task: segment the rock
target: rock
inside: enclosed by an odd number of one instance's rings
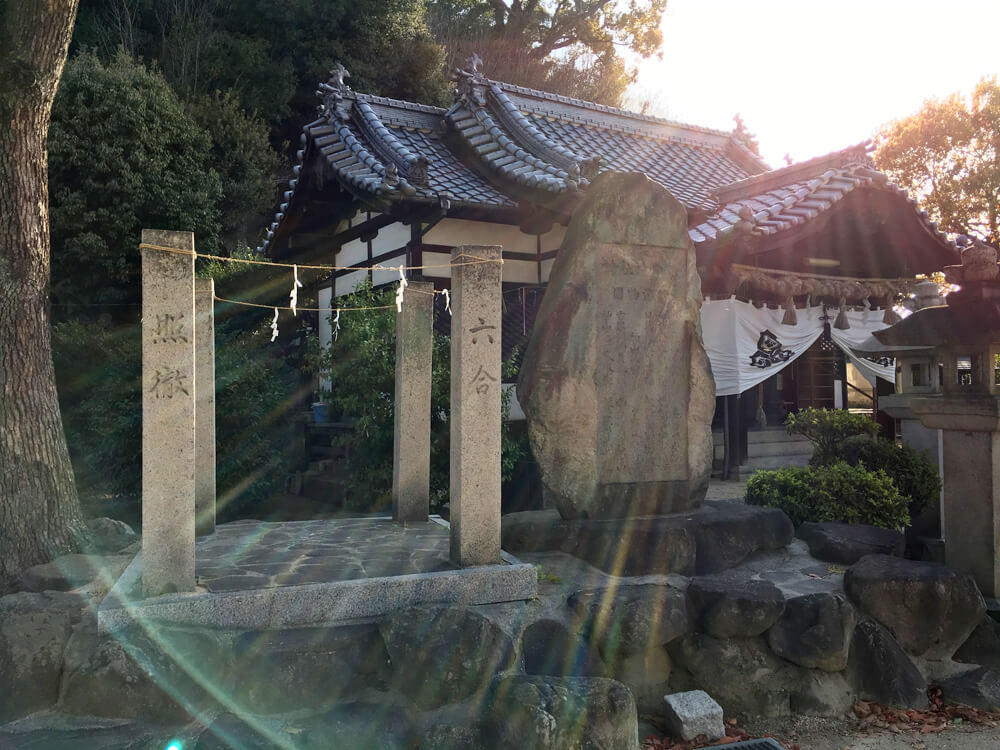
[[[216,708],[210,690],[225,684],[230,648],[206,629],[188,631],[162,626],[152,626],[148,632],[139,625],[111,636],[98,633],[95,616],[87,616],[75,627],[65,651],[64,670],[59,700],[59,709],[70,714],[123,718],[165,723],[184,722],[201,711]]]
[[[987,615],[953,656],[956,661],[985,666],[1000,672],[1000,623]]]
[[[966,704],[987,711],[1000,711],[1000,673],[985,667],[978,667],[972,670],[954,676],[941,682],[942,697],[946,702]]]
[[[788,599],[782,615],[767,633],[767,641],[774,653],[798,665],[811,669],[822,669],[829,672],[837,672],[846,668],[851,641],[856,623],[855,609],[842,595],[830,593],[815,593]]]
[[[64,650],[72,631],[74,623],[80,621],[82,604],[78,597],[67,594],[17,593],[0,598],[0,687],[0,724],[10,721],[56,704],[58,697]]]
[[[235,660],[229,683],[229,694],[252,713],[271,714],[294,710],[306,706],[319,708],[366,687],[382,687],[386,680],[389,658],[377,627],[372,624],[322,628],[310,628],[244,633],[235,640],[233,649]]]
[[[779,659],[768,650],[761,638],[747,638],[719,639],[696,632],[672,644],[669,650],[675,666],[681,664],[691,679],[674,681],[672,673],[671,686],[686,683],[685,690],[702,689],[714,697],[723,707],[727,714],[742,713],[764,716],[787,716],[790,712],[790,685],[794,675],[794,668]]]
[[[303,740],[295,742],[294,746],[303,750],[328,750],[332,748],[363,748],[367,750],[407,750],[414,746],[415,732],[413,718],[408,710],[398,705],[357,701],[338,705],[328,711],[297,722],[303,729]]]
[[[698,690],[664,695],[665,717],[669,733],[673,737],[691,741],[701,735],[711,743],[725,736],[725,727],[722,707],[704,691]]]
[[[30,567],[23,573],[22,582],[24,589],[30,591],[67,591],[95,582],[102,588],[109,589],[132,560],[131,556],[105,556],[74,553],[62,556],[48,563]]]
[[[599,648],[606,661],[613,662],[622,655],[641,653],[653,647],[662,646],[692,631],[685,593],[668,585],[642,584],[582,590],[571,594],[567,601],[588,640]]]
[[[424,710],[464,699],[488,685],[493,675],[509,666],[513,655],[513,641],[497,625],[471,608],[445,606],[413,607],[395,613],[378,624],[392,665],[394,686]]]
[[[714,573],[736,565],[755,552],[781,549],[794,539],[794,529],[786,515],[780,510],[720,502],[706,502],[703,506],[690,512],[644,518],[564,520],[554,511],[533,511],[507,514],[502,519],[502,548],[513,552],[561,551],[570,554],[616,576],[677,573],[683,575]]]
[[[711,423],[715,400],[715,387],[700,331],[701,287],[694,250],[687,232],[686,210],[670,193],[641,174],[606,173],[596,178],[573,216],[552,269],[520,372],[516,395],[526,414],[529,436],[544,482],[564,518],[607,518],[668,513],[696,506],[704,498],[712,461]],[[642,397],[637,397],[636,383],[642,384]]]
[[[110,554],[121,553],[139,540],[139,535],[127,524],[119,520],[107,517],[91,518],[86,521],[89,533],[89,551],[101,554]]]
[[[785,601],[779,589],[770,582],[717,574],[717,575],[697,577],[691,580],[687,593],[692,615],[699,629],[717,638],[750,637],[760,635],[773,625],[785,610]]]
[[[613,680],[602,678],[560,678],[506,674],[495,677],[489,689],[490,702],[489,724],[495,747],[523,750],[635,750],[638,743],[638,728],[636,708],[633,698],[627,687]]]
[[[672,663],[666,647],[652,647],[644,652],[620,657],[610,668],[610,677],[626,685],[632,693],[640,715],[657,715],[662,707],[662,696],[670,691],[669,684],[672,668]]]
[[[833,717],[842,715],[850,710],[854,704],[854,693],[843,674],[814,669],[803,669],[790,683],[790,708],[792,713],[796,715]]]
[[[896,641],[910,654],[936,660],[950,658],[981,622],[985,611],[985,602],[972,577],[940,564],[907,560],[885,555],[868,555],[846,570],[844,581],[845,591],[862,612],[870,616],[889,629]]]
[[[539,620],[526,627],[521,639],[521,651],[524,664],[524,671],[528,674],[570,677],[585,676],[609,676],[608,669],[596,648],[585,638],[571,635],[565,625],[554,620]]]
[[[269,734],[277,734],[280,730],[276,727],[256,721],[249,722],[233,713],[228,712],[220,715],[212,722],[200,736],[194,746],[194,750],[269,750],[277,745]]]
[[[811,555],[821,560],[850,565],[869,554],[882,554],[902,557],[905,544],[904,534],[896,530],[880,528],[863,524],[838,523],[834,522],[805,522],[798,528],[798,536],[808,544]]]
[[[167,727],[159,726],[151,727],[127,721],[65,716],[45,711],[30,717],[0,727],[0,750],[100,750],[161,750],[165,745],[165,738],[173,735],[186,745],[187,733],[182,730],[175,734]]]
[[[424,731],[420,736],[416,747],[437,750],[493,750],[487,742],[482,728],[478,724],[460,725],[438,723]]]
[[[899,708],[924,708],[927,704],[927,683],[917,668],[887,630],[876,622],[864,618],[856,626],[846,673],[861,699]]]

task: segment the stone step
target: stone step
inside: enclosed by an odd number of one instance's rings
[[[788,467],[801,467],[809,464],[810,455],[785,455],[783,456],[777,456],[750,458],[741,468],[741,470],[745,467],[751,473],[756,470],[771,470]]]
[[[755,429],[748,431],[747,439],[749,444],[759,444],[781,442],[810,443],[805,437],[789,434],[785,428],[780,426],[761,429]],[[722,431],[717,430],[713,432],[713,443],[719,447],[724,444],[724,440]]]
[[[316,500],[329,503],[331,508],[341,507],[345,504],[347,484],[344,480],[330,478],[320,475],[316,475],[310,472],[303,474],[301,495]]]
[[[808,441],[787,441],[785,442],[748,443],[748,456],[751,460],[760,457],[787,456],[801,456],[810,457],[814,451],[813,445]]]

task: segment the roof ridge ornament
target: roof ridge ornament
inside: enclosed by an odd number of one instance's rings
[[[342,120],[348,119],[350,112],[350,104],[343,104],[346,95],[352,93],[352,89],[346,84],[345,79],[350,77],[351,75],[344,65],[339,61],[329,70],[330,76],[327,82],[319,84],[319,88],[316,93],[322,100],[322,104],[318,106],[319,112],[331,116],[335,116]]]
[[[483,59],[475,51],[465,60],[465,68],[456,67],[451,78],[458,83],[456,100],[471,100],[476,106],[483,107],[486,103],[486,88],[488,81],[482,71]]]

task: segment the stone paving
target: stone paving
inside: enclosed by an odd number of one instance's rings
[[[238,591],[454,570],[458,568],[449,561],[449,528],[433,520],[405,525],[395,523],[388,517],[288,522],[239,521],[219,526],[213,535],[200,539],[196,545],[196,572],[199,588],[211,592]]]

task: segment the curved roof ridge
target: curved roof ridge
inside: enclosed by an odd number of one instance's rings
[[[506,129],[526,146],[530,146],[532,151],[539,152],[552,164],[568,172],[588,158],[580,155],[562,146],[546,136],[525,116],[496,83],[490,82],[489,87],[489,97],[494,100],[497,106],[496,115]]]
[[[867,155],[870,141],[863,142],[801,162],[772,170],[737,181],[718,189],[714,196],[721,205],[742,198],[765,192],[770,189],[814,178],[824,167],[836,169],[853,165],[861,165],[871,168],[874,172],[874,164]]]

